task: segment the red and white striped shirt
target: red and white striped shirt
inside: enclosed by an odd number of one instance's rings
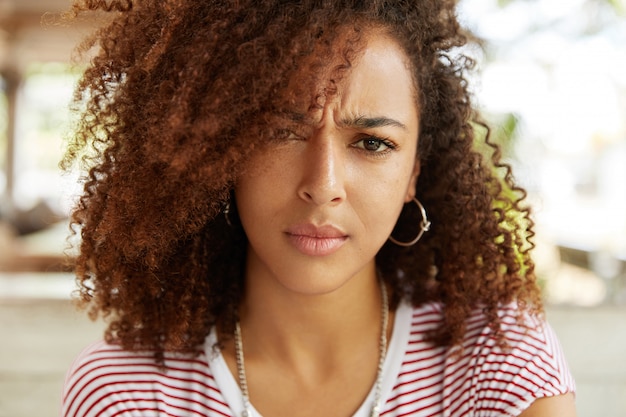
[[[504,351],[498,347],[482,313],[477,311],[469,317],[463,352],[435,346],[425,340],[425,334],[441,323],[442,307],[437,303],[429,303],[416,308],[401,303],[396,315],[393,333],[385,362],[382,389],[384,404],[381,415],[387,417],[414,416],[489,416],[517,416],[538,398],[573,392],[575,387],[556,337],[547,323],[528,317],[529,331],[516,324],[513,306],[501,308],[502,328],[510,348]],[[243,409],[241,393],[221,354],[213,347],[217,337],[214,332],[207,338],[204,354],[194,357],[166,353],[166,372],[157,366],[151,353],[127,352],[118,347],[100,342],[89,347],[78,357],[68,373],[63,398],[62,415],[67,417],[204,416],[239,417]],[[374,397],[373,388],[354,417],[368,417]],[[261,416],[256,410],[252,410],[255,417]]]

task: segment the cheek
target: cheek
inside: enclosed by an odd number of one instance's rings
[[[274,181],[271,181],[267,175],[261,173],[251,172],[240,179],[235,189],[235,194],[238,211],[242,217],[250,215],[260,214],[265,210],[268,203],[272,201],[275,193],[273,189]]]
[[[390,166],[383,166],[373,169],[369,167],[364,168],[354,171],[353,183],[360,194],[365,198],[375,201],[380,200],[382,204],[390,208],[403,205],[408,192],[414,184],[413,180],[414,176],[414,162],[408,158],[403,158]]]
[[[390,233],[396,222],[405,203],[405,198],[407,194],[407,188],[409,180],[404,175],[402,180],[395,177],[383,178],[379,177],[379,181],[371,181],[365,182],[358,193],[358,197],[354,196],[353,204],[357,204],[360,208],[361,216],[364,217],[363,221],[371,232],[379,231],[383,234]]]
[[[247,170],[239,179],[235,187],[235,194],[238,210],[245,227],[246,223],[250,224],[256,220],[258,221],[272,211],[274,206],[280,205],[288,189],[288,185],[285,181],[289,178],[288,172],[279,165],[268,164],[267,161],[271,161],[274,159],[261,155],[251,161]]]

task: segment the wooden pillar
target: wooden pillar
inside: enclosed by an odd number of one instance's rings
[[[5,166],[6,185],[5,194],[9,207],[12,207],[14,202],[15,166],[15,152],[16,130],[16,125],[18,93],[21,83],[21,77],[17,71],[4,69],[2,72],[5,84],[5,90],[7,101],[7,125],[6,134],[7,144]]]

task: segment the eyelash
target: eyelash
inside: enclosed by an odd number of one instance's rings
[[[368,135],[357,140],[359,141],[354,142],[352,146],[356,148],[360,151],[366,152],[369,155],[376,157],[383,157],[397,149],[396,144],[389,139],[376,136],[372,135]],[[387,148],[379,152],[378,150],[374,151],[366,149],[364,146],[358,146],[358,144],[362,143],[369,140],[378,141],[382,145],[383,145]]]
[[[397,149],[397,145],[390,139],[369,134],[371,135],[364,135],[356,141],[352,143],[351,147],[352,147],[372,158],[383,158]],[[287,128],[285,129],[279,129],[278,132],[277,139],[290,141],[291,140],[301,140],[305,138],[292,130]],[[381,151],[377,150],[367,150],[364,145],[358,146],[367,140],[377,141],[386,148]]]
[[[276,132],[275,138],[281,140],[298,140],[302,139],[302,137],[296,133],[295,134],[294,130],[285,128],[286,129],[278,129]]]

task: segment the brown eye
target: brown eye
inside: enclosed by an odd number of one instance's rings
[[[381,140],[372,138],[368,139],[364,139],[363,142],[363,148],[369,151],[378,151],[384,144]]]
[[[279,140],[300,140],[303,138],[297,134],[292,130],[288,129],[280,129],[276,131],[276,133],[275,138]]]
[[[388,140],[370,136],[369,136],[354,143],[353,147],[354,146],[365,151],[375,153],[384,153],[396,149],[392,142],[388,141]]]

